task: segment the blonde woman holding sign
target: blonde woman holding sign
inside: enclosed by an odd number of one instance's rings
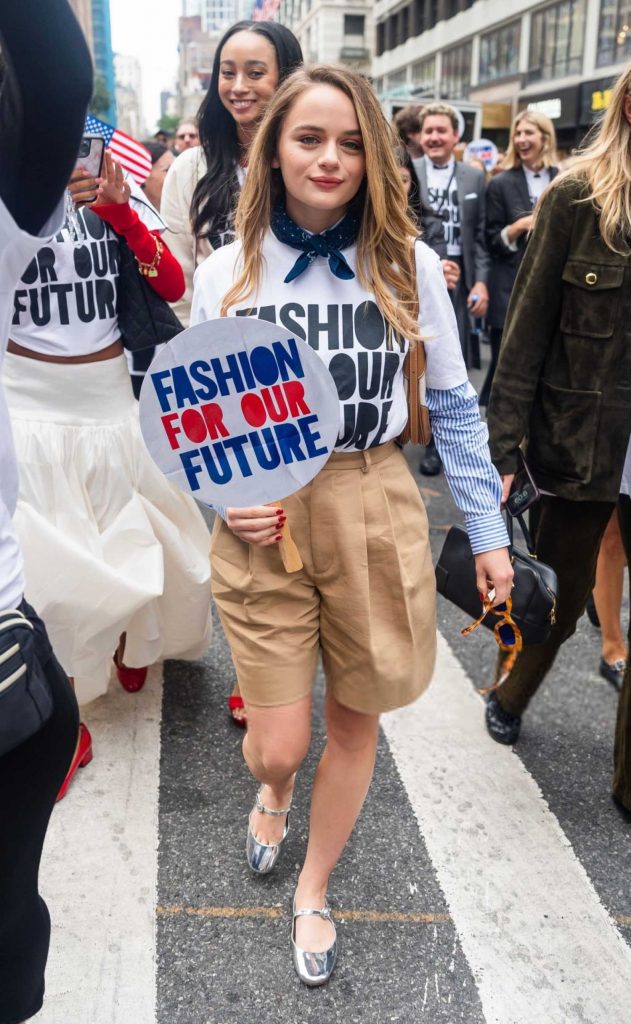
[[[263,875],[274,868],[285,838],[295,777],[310,744],[311,690],[320,649],[327,681],[327,743],[317,770],[312,796],[309,841],[295,896],[292,944],[296,971],[306,985],[326,983],[336,957],[336,935],[326,898],[329,878],[342,853],[366,796],[374,767],[380,713],[413,702],[429,683],[435,659],[435,589],[425,509],[396,440],[408,419],[402,366],[409,346],[425,340],[429,403],[435,435],[456,500],[464,511],[476,559],[479,588],[485,595],[492,580],[499,603],[509,594],[512,574],[499,507],[501,482],[491,465],[474,391],[468,383],[453,312],[438,257],[414,237],[388,126],[366,78],[348,69],[319,66],[294,73],[272,98],[251,152],[250,167],[237,210],[237,241],[212,254],[196,274],[193,307],[195,324],[220,315],[248,314],[280,323],[315,349],[335,379],[340,401],[340,431],[335,452],[314,480],[278,505],[223,509],[214,530],[212,555],[214,595],[232,652],[250,726],[243,745],[245,759],[260,787],[248,825],[247,856],[252,871]],[[285,570],[278,545],[289,520],[304,568],[291,574]]]

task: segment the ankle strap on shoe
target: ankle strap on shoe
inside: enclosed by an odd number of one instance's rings
[[[296,918],[302,916],[318,916],[325,920],[332,921],[331,908],[327,905],[321,909],[302,909],[293,911],[293,917]]]
[[[266,806],[261,802],[260,797],[261,789],[256,795],[255,806],[258,811],[273,816],[283,816],[289,813],[291,809],[291,802],[288,807],[280,809],[273,809]]]

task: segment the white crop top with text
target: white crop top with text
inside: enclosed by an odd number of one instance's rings
[[[43,354],[64,357],[90,354],[102,350],[120,337],[116,309],[119,253],[118,237],[112,228],[89,208],[83,208],[76,213],[83,237],[78,241],[73,240],[66,224],[51,240],[41,247],[24,272],[15,292],[10,338],[24,347]],[[165,224],[137,186],[132,191],[131,206],[150,230],[162,230]]]
[[[283,280],[300,254],[267,231],[263,244],[264,266],[258,294],[229,310],[229,315],[252,315],[281,325],[305,341],[321,356],[335,380],[340,400],[340,428],[336,449],[351,451],[379,445],[398,437],[408,420],[403,365],[409,342],[392,339],[372,293],[362,287],[357,278],[342,281],[333,275],[325,258],[318,256],[298,278],[286,285]],[[434,389],[451,389],[466,382],[467,378],[455,318],[439,259],[423,242],[415,243],[420,307],[420,323],[426,350],[426,384]],[[195,272],[191,325],[220,316],[221,300],[232,285],[240,259],[241,245],[238,241],[213,252]],[[348,264],[356,271],[356,246],[343,251]]]

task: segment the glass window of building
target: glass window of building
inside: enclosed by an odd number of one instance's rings
[[[521,20],[518,20],[480,37],[480,45],[479,83],[516,74],[519,69],[519,52],[521,29]]]
[[[464,98],[469,92],[471,80],[471,65],[472,45],[469,41],[443,53],[442,64],[442,76],[440,86],[440,94],[443,99],[455,99]]]
[[[411,4],[401,9],[400,15],[399,36],[399,42],[403,43],[410,37],[410,16]]]
[[[406,85],[407,79],[407,68],[403,68],[397,71],[389,73],[387,77],[388,88],[391,89],[398,88]]]
[[[344,35],[362,36],[363,38],[364,32],[365,19],[364,15],[346,14],[344,16]]]
[[[585,20],[585,0],[562,0],[562,2],[548,7],[533,14],[531,29],[530,54],[528,78],[531,82],[579,73],[582,69]]]
[[[376,27],[376,52],[377,56],[381,56],[385,50],[386,26],[386,22],[379,22]]]
[[[631,0],[601,0],[599,37],[598,41],[597,64],[601,66],[625,62],[631,57]]]
[[[420,61],[415,62],[411,67],[411,82],[414,88],[420,91],[434,93],[436,84],[436,60],[434,56]]]
[[[413,0],[412,19],[412,35],[416,36],[422,33],[426,27],[426,5],[425,0]]]

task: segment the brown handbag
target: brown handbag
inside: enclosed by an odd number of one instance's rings
[[[414,345],[410,347],[404,365],[404,374],[407,381],[408,407],[408,422],[398,439],[401,444],[409,443],[428,445],[432,435],[429,412],[426,402],[425,361],[425,351],[423,342],[419,341]]]

